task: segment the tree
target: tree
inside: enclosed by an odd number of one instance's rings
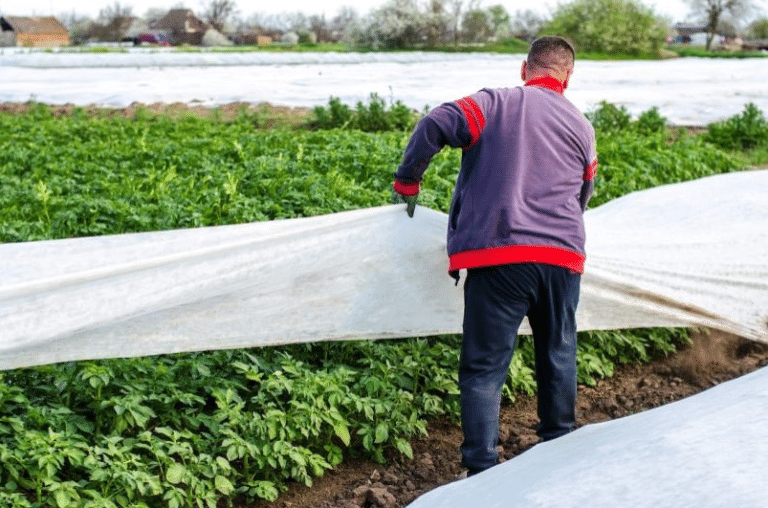
[[[62,12],[58,17],[69,33],[70,38],[74,45],[84,42],[87,38],[88,32],[92,21],[86,16],[82,16],[72,11],[70,12]]]
[[[511,16],[504,6],[499,3],[488,8],[489,18],[489,22],[492,28],[492,34],[497,37],[499,36],[508,34],[510,27]]]
[[[728,19],[721,19],[718,23],[717,32],[720,35],[729,38],[735,38],[738,34],[738,29],[732,21]]]
[[[489,34],[491,30],[489,15],[487,11],[479,9],[475,9],[467,12],[465,14],[462,21],[462,31],[466,39],[470,42],[479,42],[487,40]]]
[[[298,11],[294,12],[281,14],[277,16],[281,20],[281,24],[290,31],[297,33],[305,33],[309,31],[310,27],[309,20],[303,12]]]
[[[132,15],[132,7],[121,5],[119,1],[102,9],[101,8],[98,18],[99,22],[104,25],[109,25],[120,18],[130,18]]]
[[[427,18],[427,36],[426,46],[433,48],[450,42],[450,35],[452,22],[453,22],[451,13],[446,8],[447,0],[431,0],[429,3],[429,8],[426,14]]]
[[[544,18],[532,10],[519,11],[518,9],[512,22],[512,32],[518,38],[530,41],[534,39],[541,30],[545,22]]]
[[[655,15],[651,9],[633,0],[576,0],[570,3],[560,5],[555,11],[551,20],[542,27],[541,34],[558,35],[569,38],[579,51],[636,55],[657,53],[665,42],[667,31],[665,24]]]
[[[415,0],[390,0],[385,4],[371,13],[367,21],[367,29],[362,33],[360,42],[376,47],[382,47],[390,49],[413,48],[426,40],[429,18],[421,11]]]
[[[451,11],[453,23],[453,35],[454,45],[458,47],[459,38],[460,32],[459,28],[461,18],[461,14],[464,0],[449,0],[450,5],[452,9]]]
[[[133,21],[132,12],[132,7],[123,5],[116,1],[115,3],[100,10],[98,18],[98,23],[92,24],[89,30],[91,37],[106,42],[120,42],[129,28]]]
[[[320,15],[313,15],[309,17],[310,32],[314,34],[316,42],[329,42],[332,38],[332,31],[328,22],[327,22],[324,14]]]
[[[750,38],[761,39],[768,39],[768,18],[761,18],[756,20],[748,26],[747,34]]]
[[[219,32],[224,32],[226,23],[237,13],[237,8],[236,3],[232,0],[210,0],[207,4],[203,13],[204,19]]]
[[[706,49],[709,50],[714,39],[718,32],[718,26],[722,16],[727,12],[736,20],[747,14],[752,7],[751,0],[687,0],[695,14],[700,16],[705,19],[706,29],[707,34],[706,41]]]
[[[361,31],[361,23],[360,18],[357,12],[354,8],[347,6],[342,6],[338,11],[336,15],[330,22],[330,27],[335,40],[353,41],[356,37],[354,36]]]

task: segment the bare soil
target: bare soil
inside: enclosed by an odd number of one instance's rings
[[[578,423],[584,425],[619,418],[679,400],[768,365],[768,344],[757,343],[718,331],[700,331],[695,334],[692,346],[666,358],[660,358],[648,364],[620,366],[612,378],[600,380],[595,387],[579,386]],[[316,481],[311,488],[294,484],[274,502],[262,502],[237,508],[397,508],[405,506],[426,492],[457,479],[461,473],[458,450],[463,435],[457,422],[446,419],[430,422],[428,437],[413,441],[414,456],[412,460],[393,455],[385,465],[359,461],[343,464]],[[536,398],[525,397],[503,407],[500,422],[500,461],[508,460],[536,445]]]
[[[214,119],[225,121],[231,121],[243,114],[248,114],[254,121],[255,127],[269,129],[278,126],[292,128],[304,126],[311,117],[312,108],[275,106],[268,103],[251,104],[247,103],[231,103],[213,108],[207,106],[182,103],[154,103],[148,104],[136,102],[124,108],[106,108],[95,105],[83,106],[77,106],[73,104],[53,105],[49,106],[53,116],[71,116],[76,110],[83,111],[88,117],[103,118],[117,117],[128,118],[134,118],[139,111],[163,117],[178,118],[191,115],[196,117]],[[25,113],[33,107],[32,103],[0,103],[0,112],[19,114]]]

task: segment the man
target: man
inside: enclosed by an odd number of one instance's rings
[[[542,440],[553,440],[575,428],[576,376],[576,310],[585,258],[583,213],[591,196],[597,164],[594,131],[587,119],[562,95],[574,68],[575,51],[570,43],[561,37],[543,37],[534,41],[520,72],[525,86],[514,88],[484,89],[468,97],[436,107],[416,126],[395,176],[394,190],[409,204],[408,213],[412,216],[422,177],[432,157],[445,145],[463,148],[462,162],[449,214],[448,235],[449,272],[458,280],[458,271],[466,268],[463,340],[459,370],[464,441],[461,447],[462,464],[471,476],[497,463],[498,422],[502,389],[516,344],[517,329],[527,315],[534,339],[539,423],[537,433]]]

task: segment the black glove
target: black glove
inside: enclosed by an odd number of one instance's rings
[[[407,205],[406,210],[407,214],[411,219],[413,217],[417,201],[418,194],[407,196],[401,194],[393,190],[393,204],[405,203]]]

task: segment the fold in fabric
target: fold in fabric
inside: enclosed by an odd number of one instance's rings
[[[0,245],[0,370],[75,360],[122,357],[331,340],[396,338],[461,332],[463,292],[448,275],[445,248],[447,215],[420,206],[411,220],[399,205],[307,218],[205,228]],[[577,319],[580,330],[675,326],[707,326],[768,343],[768,170],[729,174],[637,192],[586,212],[588,256]]]

